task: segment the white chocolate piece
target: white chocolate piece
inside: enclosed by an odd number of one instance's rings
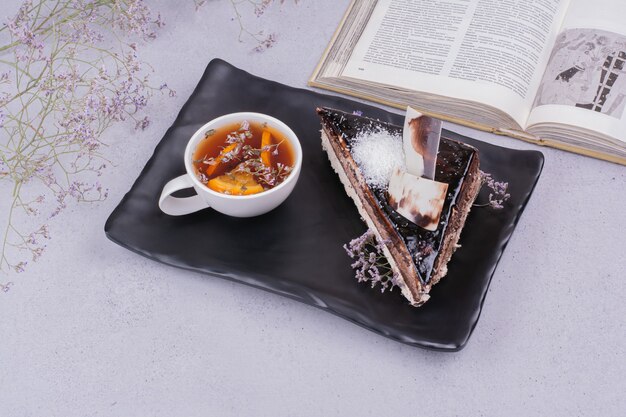
[[[448,188],[448,184],[413,175],[399,168],[395,168],[391,177],[388,190],[388,201],[391,207],[408,220],[425,229],[431,231],[435,231],[438,227],[440,218]]]
[[[415,150],[412,144],[412,130],[410,121],[422,117],[421,113],[410,107],[407,108],[403,130],[403,148],[405,156],[405,161],[407,172],[420,178],[424,173],[424,160],[422,155]]]
[[[404,150],[407,172],[418,177],[422,177],[434,179],[438,148],[441,136],[442,121],[426,116],[410,107],[407,108],[403,130],[403,150]]]

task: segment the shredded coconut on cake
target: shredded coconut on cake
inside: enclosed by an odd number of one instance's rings
[[[352,143],[352,154],[353,158],[361,170],[364,177],[368,185],[375,188],[385,188],[388,184],[394,168],[399,166],[403,168],[405,164],[404,157],[402,136],[392,134],[388,131],[380,128],[373,131],[365,131],[358,134]]]

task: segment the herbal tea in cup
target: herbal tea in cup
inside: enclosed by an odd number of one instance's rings
[[[184,161],[186,173],[168,182],[164,187],[159,200],[159,207],[164,213],[175,216],[188,214],[210,207],[222,213],[237,217],[249,217],[266,213],[281,204],[289,195],[295,186],[298,179],[302,163],[302,150],[296,134],[284,123],[270,116],[258,113],[246,112],[229,114],[215,119],[201,127],[191,138],[186,147]],[[184,198],[178,198],[171,195],[180,189],[194,187],[197,195]]]
[[[266,122],[259,122],[245,120],[208,130],[193,154],[193,163],[194,171],[199,181],[213,191],[229,195],[250,195],[260,193],[276,187],[286,179],[294,168],[295,160],[295,154],[291,144],[280,131],[272,127]]]

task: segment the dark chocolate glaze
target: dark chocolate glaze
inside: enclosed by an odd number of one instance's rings
[[[380,207],[389,218],[405,243],[417,270],[419,278],[423,284],[428,284],[431,279],[436,260],[439,255],[452,211],[455,206],[470,165],[477,151],[469,145],[442,137],[437,157],[435,180],[448,184],[448,190],[438,226],[435,231],[428,231],[416,225],[395,211],[388,202],[386,189],[370,187]],[[331,127],[336,135],[342,138],[350,151],[356,135],[364,131],[370,131],[380,128],[402,137],[402,127],[332,109],[324,108],[318,112],[327,126]]]

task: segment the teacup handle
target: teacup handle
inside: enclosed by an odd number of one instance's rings
[[[159,200],[159,208],[168,215],[177,216],[189,214],[209,207],[208,205],[200,196],[196,195],[190,197],[180,198],[171,196],[171,194],[177,191],[188,188],[193,187],[193,184],[187,173],[169,181],[164,187]]]

